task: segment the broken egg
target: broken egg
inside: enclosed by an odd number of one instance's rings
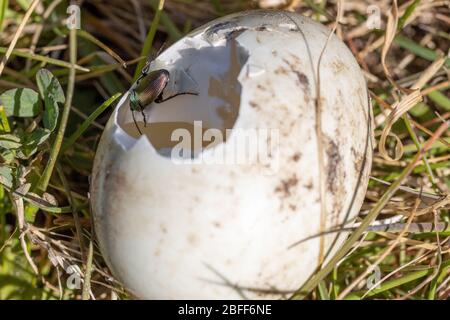
[[[323,236],[322,232],[351,224],[361,208],[368,182],[372,156],[372,120],[366,84],[360,68],[348,48],[325,27],[305,17],[291,12],[258,10],[233,14],[211,22],[185,36],[162,53],[150,66],[150,70],[166,69],[171,77],[161,97],[173,99],[145,106],[146,125],[140,112],[135,113],[137,124],[133,122],[128,92],[123,96],[106,127],[95,157],[90,194],[96,233],[101,251],[112,272],[135,297],[146,299],[224,299],[287,298],[310,277],[322,260],[331,256],[344,241],[346,234],[332,233]],[[320,117],[320,132],[316,129],[318,113]],[[194,92],[198,95],[184,95],[179,92]]]

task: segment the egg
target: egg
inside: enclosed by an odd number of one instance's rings
[[[321,233],[351,224],[359,213],[368,182],[372,156],[372,116],[365,79],[353,55],[342,41],[333,35],[329,38],[331,30],[308,18],[292,12],[256,10],[232,14],[210,22],[190,33],[168,48],[150,64],[150,70],[168,70],[169,80],[159,99],[144,108],[143,114],[129,109],[134,86],[122,97],[106,126],[97,150],[93,168],[90,193],[95,229],[102,255],[114,275],[134,297],[144,299],[286,299],[310,277],[320,264],[337,250],[347,235],[343,233]]]

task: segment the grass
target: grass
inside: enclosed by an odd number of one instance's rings
[[[149,57],[153,44],[157,29],[159,25],[159,21],[164,7],[164,0],[159,0],[158,4],[156,8],[156,12],[153,20],[147,35],[145,39],[143,47],[141,52],[141,56]],[[134,80],[137,80],[146,62],[146,61],[141,60],[143,61],[140,61],[135,71],[134,78]]]
[[[0,57],[2,62],[0,84],[0,145],[10,147],[0,147],[0,299],[108,299],[114,296],[123,299],[131,298],[110,273],[101,256],[90,223],[91,215],[88,196],[90,174],[98,140],[115,103],[140,72],[149,56],[163,46],[168,46],[191,30],[219,16],[257,6],[257,1],[225,0],[140,0],[133,2],[116,0],[88,2],[82,7],[82,30],[68,30],[65,25],[67,0],[55,5],[52,0],[30,1],[0,0]],[[352,232],[344,244],[292,297],[296,299],[448,299],[450,275],[450,230],[439,232],[374,232],[367,229],[375,222],[394,217],[406,225],[409,217],[415,223],[450,222],[450,133],[447,122],[450,117],[449,46],[448,18],[450,9],[440,2],[413,0],[401,1],[392,43],[385,41],[387,15],[392,2],[370,0],[366,4],[377,4],[382,12],[380,29],[371,30],[364,28],[367,17],[366,6],[347,6],[343,21],[336,30],[354,54],[366,75],[372,100],[378,144],[381,132],[392,125],[386,122],[396,102],[405,101],[411,88],[425,77],[421,87],[422,102],[404,108],[390,130],[404,147],[400,159],[389,159],[395,147],[394,139],[387,139],[386,153],[375,150],[370,182],[356,230]],[[58,83],[49,82],[44,95],[33,95],[20,106],[27,116],[11,116],[1,96],[5,91],[23,88],[40,91],[35,79],[42,67],[48,69]],[[294,1],[291,9],[311,17],[332,28],[337,14],[336,1]],[[366,283],[378,267],[382,279],[377,287],[368,290]],[[387,76],[381,62],[383,47],[388,47],[385,61],[392,78]],[[430,64],[446,56],[438,70],[429,71]],[[48,98],[57,96],[59,83],[63,87],[64,100]],[[82,278],[80,286],[66,286],[67,281]],[[420,207],[415,208],[418,193],[422,195]],[[43,12],[49,8],[48,17],[42,19]],[[78,266],[73,271],[66,266]]]
[[[90,114],[86,119],[76,130],[73,134],[66,138],[62,146],[61,151],[62,154],[71,147],[82,134],[89,128],[99,115],[100,115],[120,97],[122,93],[117,93],[110,98],[101,105]]]
[[[75,81],[75,66],[77,58],[77,52],[76,29],[71,29],[69,36],[69,53],[71,66],[69,70],[69,80],[67,86],[66,97],[59,125],[59,129],[56,134],[49,156],[49,160],[36,187],[45,193],[49,182],[59,154],[63,141],[71,106],[74,93]]]

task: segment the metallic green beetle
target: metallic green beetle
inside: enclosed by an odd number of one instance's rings
[[[142,115],[145,127],[147,123],[144,111],[147,105],[151,104],[152,102],[161,103],[180,95],[188,94],[191,95],[199,95],[195,92],[179,92],[166,98],[163,98],[163,92],[170,79],[170,72],[164,69],[156,70],[149,72],[150,63],[147,63],[130,91],[130,108],[132,112],[132,117],[138,131],[142,136],[142,133],[136,121],[134,114],[135,111],[139,111]]]

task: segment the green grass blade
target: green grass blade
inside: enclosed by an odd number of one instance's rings
[[[386,281],[381,284],[380,287],[372,290],[366,294],[366,297],[371,297],[408,283],[419,279],[431,274],[435,272],[435,268],[431,267],[426,269],[414,271],[406,274],[398,278]],[[346,299],[357,299],[362,297],[365,292],[359,291],[361,292],[355,292],[347,296]],[[448,260],[442,263],[442,270],[447,269],[450,265],[450,260]]]
[[[438,276],[434,278],[430,285],[430,289],[428,293],[428,299],[430,300],[434,300],[436,296],[436,291],[438,287],[439,284],[443,282],[448,275],[450,270],[450,263],[449,265],[443,266],[441,266],[441,268],[440,272]]]
[[[71,29],[69,36],[69,52],[70,68],[69,79],[66,91],[66,98],[60,119],[59,126],[50,151],[49,159],[37,186],[40,192],[45,192],[48,186],[51,177],[62,146],[71,108],[75,85],[75,76],[76,72],[75,68],[75,64],[77,60],[77,42],[76,29]]]
[[[424,47],[412,40],[401,35],[397,35],[393,41],[401,47],[408,50],[418,56],[422,58],[427,60],[432,61],[436,60],[439,56],[437,53],[432,50],[429,49]],[[445,67],[450,67],[450,58],[447,58],[445,62]]]
[[[62,154],[75,143],[75,142],[96,119],[99,115],[115,101],[121,96],[121,93],[117,93],[106,101],[101,105],[92,113],[89,116],[81,125],[70,137],[66,139],[61,149]]]
[[[398,26],[398,30],[400,30],[404,27],[407,20],[411,15],[419,4],[420,4],[421,0],[415,0],[407,7],[404,13],[400,19],[399,18]]]
[[[8,0],[0,0],[0,32],[2,32],[3,28],[3,23],[6,12],[6,10],[8,7]]]
[[[143,48],[141,52],[141,56],[143,56],[148,57],[153,44],[153,42],[159,23],[160,18],[164,7],[164,0],[159,0],[155,13],[154,18],[152,22],[149,30],[145,40]],[[135,72],[134,79],[135,81],[139,76],[141,72],[141,71],[145,64],[145,61],[141,61],[138,65]]]
[[[402,118],[411,137],[416,147],[418,152],[420,152],[420,150],[421,146],[417,136],[412,127],[407,114],[406,114],[402,116]],[[426,169],[431,182],[432,182],[433,186],[435,185],[435,179],[432,170],[430,166],[426,155],[424,153],[422,160]]]
[[[330,300],[330,297],[326,287],[326,283],[325,281],[321,281],[318,286],[319,293],[321,301],[322,300]]]
[[[183,34],[182,33],[168,15],[164,12],[162,12],[161,15],[160,19],[166,30],[165,30],[168,34],[171,41],[175,41],[181,38]],[[150,0],[152,7],[156,10],[158,6],[158,1],[160,0]]]
[[[437,90],[436,90],[429,93],[428,96],[431,100],[440,106],[447,111],[450,111],[450,99],[445,95],[441,92]]]
[[[224,13],[223,7],[222,6],[219,0],[210,0],[210,1],[212,4],[215,10],[218,15],[223,15]]]
[[[2,130],[7,133],[11,132],[11,131],[8,119],[7,118],[4,106],[2,105],[0,105],[0,117]]]
[[[36,54],[32,54],[27,52],[16,49],[14,49],[10,55],[26,58],[51,64],[66,68],[71,68],[71,64],[68,62]],[[89,72],[89,69],[83,67],[75,64],[73,69],[81,71],[88,72]],[[3,47],[0,47],[0,52],[1,54],[5,54],[7,52],[7,48]]]

